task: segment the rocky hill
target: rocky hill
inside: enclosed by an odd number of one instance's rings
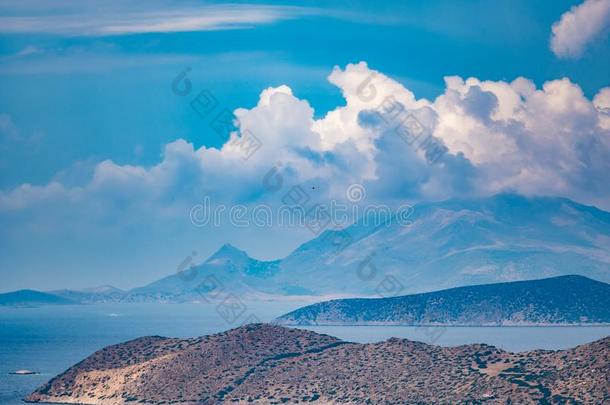
[[[368,299],[343,299],[327,301],[303,307],[282,316],[275,321],[280,324],[293,325],[337,325],[344,324],[359,325],[375,324],[398,325],[489,325],[610,324],[610,285],[581,276],[571,275],[538,280],[512,282],[462,287],[427,293],[388,298]]]
[[[186,340],[157,337],[146,337],[102,349],[55,378],[29,396],[27,400],[33,402],[68,403],[109,405],[145,403],[150,404],[194,404],[253,403],[262,404],[303,403],[387,404],[408,403],[432,404],[467,403],[573,403],[600,404],[610,400],[610,337],[568,350],[509,353],[488,345],[467,345],[447,348],[394,338],[377,344],[356,344],[308,331],[261,324],[251,324],[216,335]]]

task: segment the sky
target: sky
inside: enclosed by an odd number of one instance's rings
[[[131,289],[171,273],[193,251],[201,261],[227,241],[260,259],[278,259],[315,235],[303,227],[206,225],[193,221],[193,214],[206,198],[214,205],[253,207],[262,204],[276,209],[292,186],[302,185],[313,201],[346,201],[346,190],[361,185],[369,201],[393,206],[458,197],[480,197],[502,192],[563,197],[610,211],[610,188],[606,177],[610,167],[610,0],[562,1],[333,1],[279,2],[123,1],[7,0],[0,3],[0,281],[0,292],[23,288],[78,288],[106,284]],[[408,113],[443,149],[439,159],[397,135],[394,113]],[[281,175],[282,190],[272,189],[264,182],[273,173]],[[222,111],[235,119],[230,130],[216,119]],[[256,140],[257,150],[243,148],[246,140]]]

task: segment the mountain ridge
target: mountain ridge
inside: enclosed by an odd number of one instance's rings
[[[460,286],[533,279],[577,273],[604,282],[610,282],[610,213],[563,198],[551,197],[526,197],[514,194],[501,194],[490,197],[453,199],[416,205],[409,227],[390,220],[382,225],[368,224],[362,221],[340,230],[328,229],[297,247],[289,254],[278,260],[258,260],[250,257],[245,251],[226,243],[201,263],[179,264],[175,272],[141,287],[134,288],[124,293],[90,295],[63,293],[66,298],[76,298],[80,295],[84,301],[128,301],[197,302],[204,299],[206,283],[219,284],[227,291],[248,299],[278,299],[282,297],[379,296],[379,286],[390,278],[397,286],[394,296]],[[365,268],[375,275],[369,279],[362,278],[361,272]]]
[[[242,296],[273,295],[292,295],[325,296],[331,295],[374,296],[381,281],[387,276],[398,280],[404,293],[413,293],[456,286],[531,279],[576,273],[604,281],[610,281],[610,213],[563,198],[547,197],[526,197],[510,194],[501,194],[490,198],[456,199],[417,205],[411,226],[404,227],[392,221],[381,225],[354,224],[342,230],[325,230],[318,236],[300,245],[286,257],[272,261],[259,261],[248,256],[246,252],[230,245],[224,245],[206,261],[195,267],[199,272],[214,276]],[[209,269],[210,260],[226,250],[238,256],[243,266]],[[372,257],[372,263],[379,274],[376,280],[362,281],[357,271]],[[176,282],[180,275],[167,276],[186,289],[194,289],[190,283]],[[233,273],[235,277],[223,278],[226,273]],[[169,288],[170,295],[175,293]]]
[[[432,292],[385,298],[358,298],[330,300],[306,306],[278,317],[274,322],[284,325],[399,325],[410,326],[429,325],[466,326],[595,325],[610,324],[610,285],[578,275],[569,275],[542,279],[458,287]]]

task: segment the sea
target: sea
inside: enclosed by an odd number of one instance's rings
[[[29,308],[0,307],[0,405],[23,404],[22,398],[50,379],[102,347],[147,335],[155,335],[186,338],[221,332],[238,326],[242,323],[257,320],[266,322],[308,303],[293,302],[263,302],[245,303],[244,307],[229,315],[219,307],[212,304],[157,304],[115,303],[86,305],[48,306]],[[610,335],[610,326],[586,327],[403,327],[393,326],[318,326],[305,328],[334,336],[344,340],[356,342],[377,342],[393,337],[404,338],[447,346],[475,343],[484,343],[494,345],[508,351],[522,351],[536,349],[554,350],[572,347]],[[35,371],[35,375],[13,375],[9,373],[24,369]]]

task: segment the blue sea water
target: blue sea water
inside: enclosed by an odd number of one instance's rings
[[[46,381],[102,347],[146,335],[157,335],[179,337],[192,337],[223,331],[237,326],[252,314],[262,321],[268,321],[286,312],[302,306],[300,302],[247,303],[247,311],[237,320],[230,322],[217,313],[213,305],[201,304],[111,304],[64,306],[51,306],[36,308],[14,308],[0,307],[0,405],[20,404],[22,398]],[[393,336],[445,345],[456,345],[470,343],[489,343],[513,352],[540,348],[549,349],[561,349],[592,341],[610,334],[610,327],[456,327],[446,328],[329,326],[307,328],[317,332],[329,334],[349,341],[366,342],[381,341]],[[18,376],[8,374],[20,369],[33,370],[41,374]]]

